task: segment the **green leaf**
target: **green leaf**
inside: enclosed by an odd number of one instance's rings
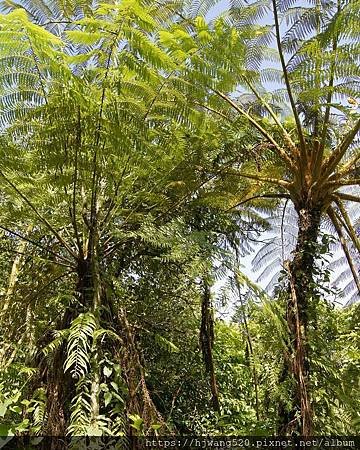
[[[114,389],[117,393],[119,390],[118,384],[112,381],[110,384]]]
[[[20,413],[22,412],[22,408],[18,406],[12,406],[14,407],[10,407],[10,409],[11,411],[16,413]]]
[[[143,419],[138,415],[128,415],[129,419],[133,421],[133,423],[129,425],[138,431],[141,431],[143,424]]]
[[[104,399],[105,407],[111,402],[112,398],[112,393],[110,392],[106,392],[104,395]]]
[[[80,44],[89,45],[93,45],[100,40],[103,36],[101,32],[89,32],[76,30],[72,30],[70,31],[66,31],[66,33],[68,37],[72,42]]]
[[[25,419],[13,428],[20,433],[26,431],[27,431],[29,427],[30,422],[29,419]]]
[[[96,426],[88,426],[86,430],[86,434],[89,436],[94,436],[99,437],[103,435],[103,431],[98,427]]]
[[[12,432],[13,425],[7,424],[0,424],[0,437],[14,436],[13,435],[13,430]],[[2,445],[0,440],[0,448],[2,448]]]
[[[89,312],[87,313],[82,313],[71,323],[70,330],[68,337],[67,352],[67,358],[64,365],[64,371],[71,371],[73,378],[79,378],[87,373],[90,362],[90,354],[91,340],[93,337],[94,332],[96,328],[96,321],[94,315]]]
[[[165,349],[171,353],[179,353],[180,351],[178,347],[172,342],[162,336],[158,334],[155,334],[155,341],[159,344]]]
[[[103,371],[104,375],[109,378],[111,375],[113,371],[114,370],[110,367],[106,366],[104,366]]]
[[[0,417],[4,417],[9,406],[13,403],[13,399],[8,399],[1,403],[0,404]]]

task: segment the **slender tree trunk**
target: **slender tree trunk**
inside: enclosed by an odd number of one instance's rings
[[[293,261],[285,266],[289,274],[289,295],[287,304],[286,317],[290,334],[290,347],[285,358],[285,365],[282,377],[282,382],[290,376],[295,380],[295,387],[291,395],[292,408],[289,412],[282,404],[279,410],[279,424],[278,428],[279,434],[290,434],[295,432],[305,436],[311,435],[313,430],[312,421],[312,412],[309,388],[309,365],[307,335],[309,316],[309,301],[313,288],[313,271],[315,260],[317,238],[319,233],[321,211],[315,207],[304,206],[297,208],[299,229]]]
[[[239,300],[241,304],[242,317],[243,321],[243,328],[250,356],[250,360],[249,364],[252,372],[254,389],[255,391],[255,409],[257,421],[261,420],[260,419],[259,394],[259,388],[258,375],[254,358],[253,342],[248,325],[247,315],[245,309],[245,304],[242,297],[241,290],[238,278],[235,272],[235,281]]]
[[[1,325],[5,330],[11,319],[7,316],[9,313],[9,309],[11,309],[11,304],[15,292],[19,274],[20,274],[24,260],[24,255],[26,250],[27,244],[26,240],[20,240],[16,250],[18,253],[14,259],[9,277],[8,284],[5,297],[3,302],[0,306],[0,321]],[[15,347],[10,356],[6,354],[11,346],[11,341],[7,342],[4,342],[0,351],[0,367],[10,365],[16,354],[17,350]],[[33,225],[28,225],[25,236],[29,236],[33,228]]]
[[[211,306],[211,299],[210,288],[207,282],[204,280],[204,290],[202,302],[202,315],[200,333],[200,342],[206,369],[210,378],[210,385],[212,396],[212,403],[215,411],[220,411],[220,406],[218,390],[213,357],[214,330],[213,327],[214,324],[213,313]]]
[[[91,408],[91,425],[95,427],[100,411],[100,381],[101,383],[100,366],[99,362],[100,360],[101,350],[97,342],[93,342],[92,348],[91,369],[93,378],[91,386],[90,400]],[[100,328],[101,317],[100,316],[100,311],[102,300],[100,272],[98,257],[97,253],[98,235],[95,236],[96,241],[94,242],[92,255],[91,268],[91,277],[92,281],[91,283],[92,289],[91,293],[92,311],[95,317],[98,327]]]

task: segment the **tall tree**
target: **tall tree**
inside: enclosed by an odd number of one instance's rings
[[[153,281],[142,267],[142,262],[149,272],[160,270],[158,259],[192,285],[196,278],[208,274],[212,255],[217,252],[215,244],[229,229],[237,228],[237,223],[218,215],[216,191],[211,195],[212,183],[232,157],[231,145],[217,145],[221,127],[203,112],[187,106],[185,97],[177,85],[178,75],[186,66],[192,47],[174,57],[167,54],[158,43],[158,35],[174,12],[170,6],[130,0],[118,4],[106,3],[85,11],[43,9],[26,1],[25,8],[16,8],[0,18],[3,43],[1,50],[4,78],[1,88],[1,117],[3,129],[1,184],[4,194],[1,226],[7,246],[17,254],[2,316],[3,329],[9,332],[4,360],[8,359],[19,335],[16,317],[22,309],[20,288],[14,289],[15,272],[19,272],[20,255],[24,254],[32,263],[25,265],[20,279],[35,292],[26,294],[29,310],[29,332],[34,331],[32,347],[38,368],[35,388],[44,390],[47,421],[41,430],[49,435],[122,433],[126,424],[125,411],[134,419],[133,430],[141,425],[145,431],[153,426],[165,427],[165,422],[150,394],[136,328],[149,328],[159,342],[172,349],[172,344],[155,328],[138,320],[137,309],[125,299],[143,295],[142,282],[152,291]],[[116,389],[106,390],[104,381],[120,385],[122,379],[126,386],[126,406]],[[205,329],[201,337],[212,340],[211,330]],[[109,398],[118,414],[109,413]],[[30,278],[29,268],[41,276]],[[208,304],[203,316],[211,312]],[[14,39],[22,43],[14,48]],[[212,359],[211,348],[205,354]],[[42,270],[48,275],[41,279]],[[210,371],[213,382],[214,367]]]
[[[164,110],[171,113],[171,102],[163,101],[166,91],[159,96],[163,81],[161,70],[168,71],[174,66],[170,58],[151,41],[150,35],[162,20],[160,10],[154,19],[154,10],[130,0],[119,5],[103,4],[58,37],[31,22],[22,7],[1,17],[2,33],[2,61],[5,68],[1,99],[2,125],[7,130],[2,150],[9,160],[1,172],[1,181],[8,203],[15,197],[21,206],[16,211],[32,223],[34,231],[26,236],[20,222],[13,216],[3,230],[10,236],[29,241],[42,249],[49,264],[55,264],[64,268],[45,288],[63,278],[72,286],[67,292],[67,297],[54,299],[59,310],[58,319],[51,318],[52,325],[39,344],[50,359],[39,358],[40,385],[46,385],[47,405],[46,433],[50,435],[65,435],[67,427],[73,433],[102,433],[109,425],[109,419],[102,420],[100,414],[101,380],[104,376],[101,360],[110,339],[121,340],[128,354],[123,360],[130,391],[129,412],[140,413],[148,426],[160,420],[155,406],[149,397],[142,366],[125,311],[121,308],[112,312],[112,276],[123,269],[116,264],[120,251],[142,236],[140,228],[158,217],[174,200],[162,193],[169,182],[169,175],[183,158],[183,134],[180,127],[172,126],[171,115],[161,116]],[[19,306],[14,295],[10,309],[14,312]],[[54,342],[51,330],[54,326],[59,331]],[[14,48],[12,42],[16,37],[21,43]],[[4,325],[10,326],[3,311]],[[10,279],[9,292],[15,284]],[[117,358],[115,345],[112,357]],[[143,390],[137,392],[138,382]]]
[[[321,220],[327,215],[337,232],[358,290],[360,286],[358,268],[348,247],[350,242],[357,253],[360,249],[359,239],[348,213],[348,203],[360,201],[357,187],[354,192],[347,192],[348,187],[359,185],[358,164],[360,154],[358,144],[360,121],[357,109],[359,48],[358,44],[359,2],[318,2],[314,5],[293,8],[286,2],[274,1],[232,8],[224,18],[214,22],[212,27],[199,17],[188,22],[186,46],[194,46],[185,77],[188,83],[187,94],[193,104],[232,124],[234,128],[247,124],[251,133],[258,137],[258,145],[252,148],[254,158],[248,163],[242,161],[227,172],[230,178],[241,177],[250,181],[247,194],[240,196],[230,207],[240,207],[246,204],[263,205],[265,200],[287,199],[292,202],[298,217],[298,236],[293,258],[285,267],[289,277],[289,296],[286,315],[289,328],[291,345],[287,356],[287,373],[294,376],[296,383],[291,410],[281,409],[280,414],[279,431],[285,432],[297,431],[304,435],[312,435],[312,412],[309,388],[309,370],[307,333],[310,307],[314,284],[314,271]],[[174,25],[172,32],[163,33],[163,42],[172,54],[185,46],[185,35],[180,36],[179,25]],[[269,25],[256,25],[257,18],[271,17]],[[266,59],[275,60],[279,67],[264,68]],[[268,82],[280,88],[266,88]],[[275,49],[269,45],[273,40]]]

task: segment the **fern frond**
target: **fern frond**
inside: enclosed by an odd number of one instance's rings
[[[67,357],[64,366],[64,371],[70,371],[74,379],[75,378],[79,378],[83,376],[88,372],[90,361],[90,352],[92,339],[97,326],[95,318],[91,312],[80,314],[77,318],[72,321],[67,339]]]

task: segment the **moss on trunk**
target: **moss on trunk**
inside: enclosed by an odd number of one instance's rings
[[[317,240],[319,232],[321,213],[320,209],[312,206],[304,205],[296,208],[298,213],[298,229],[297,243],[292,262],[288,263],[285,268],[288,272],[289,282],[288,300],[286,307],[286,319],[290,334],[289,347],[285,355],[285,365],[280,381],[285,381],[290,377],[293,387],[290,394],[291,408],[287,408],[284,404],[280,404],[278,430],[279,434],[299,434],[305,436],[311,435],[313,431],[312,411],[309,386],[309,371],[310,367],[308,350],[307,333],[309,318],[309,303],[314,287],[314,267],[316,255]]]

